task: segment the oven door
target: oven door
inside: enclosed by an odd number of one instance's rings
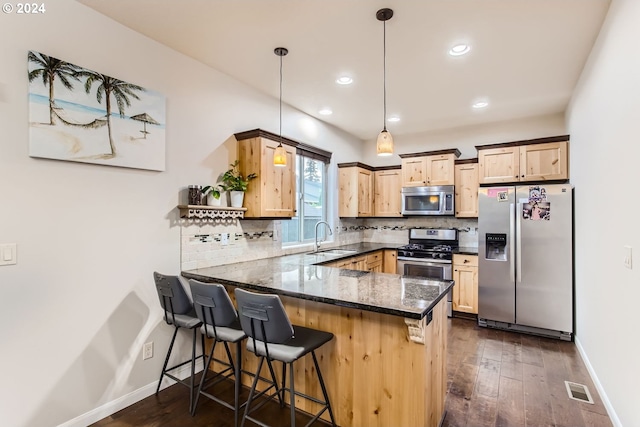
[[[452,262],[449,260],[428,260],[397,256],[397,272],[402,275],[409,276],[415,276],[434,279],[448,280],[452,280]],[[452,290],[450,290],[447,295],[446,308],[448,317],[452,317]]]
[[[398,273],[407,276],[415,276],[443,280],[452,280],[452,264],[450,260],[438,260],[403,257],[398,256],[397,261],[397,269]]]

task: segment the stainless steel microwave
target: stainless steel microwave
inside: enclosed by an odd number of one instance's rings
[[[455,190],[453,185],[449,186],[434,186],[412,187],[402,187],[402,215],[454,215],[454,198]]]

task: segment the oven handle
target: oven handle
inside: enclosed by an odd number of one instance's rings
[[[431,264],[452,264],[452,260],[432,259],[414,258],[410,257],[406,257],[398,256],[397,259],[399,261],[411,262],[413,263],[426,265]]]

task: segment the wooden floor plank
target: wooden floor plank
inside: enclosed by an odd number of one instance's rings
[[[527,427],[551,427],[555,426],[551,404],[546,379],[546,372],[544,368],[533,365],[523,364],[523,375],[525,422]]]
[[[496,423],[497,411],[497,398],[479,395],[475,395],[470,402],[470,406],[468,412],[468,416],[466,426],[469,427],[494,427]]]
[[[522,343],[520,337],[520,335],[511,333],[506,336],[503,342],[503,347],[501,363],[501,376],[503,376],[519,380],[522,380]]]
[[[496,427],[512,427],[525,425],[524,406],[524,398],[523,385],[522,381],[516,380],[506,377],[500,377],[500,387],[497,405]]]
[[[475,390],[478,395],[488,397],[497,398],[499,389],[501,366],[500,362],[495,360],[483,358],[480,362]]]

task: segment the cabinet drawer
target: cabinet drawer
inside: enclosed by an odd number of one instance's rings
[[[379,252],[376,252],[369,254],[366,255],[366,262],[368,263],[372,263],[380,261],[384,260],[383,259],[383,254],[381,251],[377,251]]]
[[[478,266],[478,256],[474,255],[468,255],[454,254],[453,257],[453,265],[468,266]]]

